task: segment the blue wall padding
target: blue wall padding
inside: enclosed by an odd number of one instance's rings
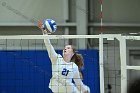
[[[50,89],[48,87],[49,81],[52,75],[51,72],[51,63],[48,57],[47,51],[45,50],[24,50],[20,51],[16,50],[9,50],[5,51],[0,51],[0,93],[52,93]],[[91,91],[91,93],[100,93],[99,84],[99,57],[98,50],[79,50],[80,51],[78,52],[82,54],[84,58],[84,62],[85,66],[83,71],[84,75],[84,80],[83,82],[90,87]],[[60,49],[56,51],[59,53],[61,53]]]

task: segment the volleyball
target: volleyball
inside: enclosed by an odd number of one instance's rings
[[[55,32],[57,28],[57,24],[56,23],[53,19],[45,19],[43,22],[43,29],[49,31],[50,33],[54,33]]]

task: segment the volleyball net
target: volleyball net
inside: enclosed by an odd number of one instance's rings
[[[138,65],[140,65],[138,61],[139,55],[139,44],[140,36],[123,36],[119,34],[101,34],[99,35],[50,35],[46,36],[42,35],[22,35],[4,36],[0,36],[0,93],[11,93],[12,90],[15,93],[49,93],[47,88],[51,77],[52,76],[51,71],[51,66],[44,43],[44,39],[49,38],[56,51],[61,54],[63,49],[65,45],[70,44],[75,45],[78,52],[82,54],[84,58],[85,66],[83,70],[84,78],[83,82],[90,87],[92,93],[125,93],[127,89],[127,85],[129,85],[131,80],[135,79],[138,74],[140,69],[139,69]]]
[[[140,36],[136,36],[126,35],[126,36],[118,34],[101,34],[99,40],[100,62],[100,89],[101,93],[127,93],[128,86],[131,85],[134,80],[140,77],[139,75],[140,71],[139,56],[140,52],[139,51],[140,47],[139,49],[140,43],[139,45]],[[101,65],[103,65],[103,69],[101,69]],[[104,84],[101,83],[101,81],[104,81]],[[105,77],[101,77],[102,75]],[[101,64],[102,63],[104,64]]]

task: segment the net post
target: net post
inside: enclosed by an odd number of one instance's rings
[[[125,38],[121,36],[118,40],[119,40],[120,44],[120,54],[121,68],[121,93],[127,93],[127,68],[126,55],[126,39]]]
[[[99,61],[100,75],[100,93],[104,93],[104,70],[103,57],[103,36],[104,35],[100,34],[99,39]]]

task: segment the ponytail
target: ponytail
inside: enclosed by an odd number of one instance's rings
[[[78,67],[80,72],[84,67],[84,64],[82,55],[77,53],[75,53],[71,59],[71,62],[74,62]]]
[[[84,78],[83,72],[82,71],[84,67],[84,63],[83,60],[84,62],[83,57],[82,55],[77,53],[75,48],[72,44],[71,46],[73,50],[74,55],[72,57],[70,61],[75,63],[78,67],[80,75],[81,80],[85,79]]]

